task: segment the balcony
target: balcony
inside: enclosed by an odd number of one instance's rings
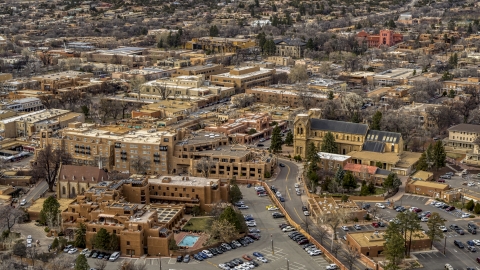
[[[177,201],[195,203],[199,203],[199,199],[195,198],[187,197],[167,196],[159,195],[150,195],[150,198],[153,199],[157,199],[169,201]]]

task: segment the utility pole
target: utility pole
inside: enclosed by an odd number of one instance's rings
[[[272,233],[271,236],[271,243],[272,255],[274,255],[274,249],[273,242]]]
[[[286,258],[285,258],[287,262],[287,270],[289,270],[289,260]]]
[[[445,235],[444,242],[444,248],[443,253],[445,256],[446,252],[446,242],[447,238]]]
[[[162,270],[161,254],[159,252],[158,256],[159,254],[159,269]]]

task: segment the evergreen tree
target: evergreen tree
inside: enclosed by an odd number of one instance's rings
[[[256,7],[260,7],[259,2],[259,0],[254,0],[255,4]]]
[[[59,241],[57,237],[56,236],[51,245],[52,250],[53,249],[57,249],[58,246],[59,248]]]
[[[474,209],[474,213],[476,214],[480,214],[480,204],[478,201],[475,205]]]
[[[369,194],[375,194],[376,189],[374,184],[373,181],[370,181],[368,184],[368,190]]]
[[[307,162],[313,162],[317,163],[321,160],[320,159],[318,155],[318,150],[314,143],[312,141],[308,143],[306,150],[306,155],[305,157]]]
[[[424,170],[422,171],[427,171],[429,169],[428,166],[426,152],[423,152],[417,163],[416,168],[417,171]]]
[[[438,213],[434,212],[433,212],[429,218],[428,222],[427,223],[428,230],[426,233],[429,237],[431,240],[431,247],[433,246],[433,242],[442,240],[444,237],[443,231],[441,231],[439,227],[445,225],[445,224],[442,218]]]
[[[369,195],[368,187],[365,180],[363,180],[361,186],[360,196],[365,196]]]
[[[383,169],[383,163],[381,161],[377,161],[375,164],[376,167]]]
[[[157,44],[157,48],[163,48],[163,39],[160,39]]]
[[[434,145],[432,149],[432,154],[431,158],[433,163],[433,167],[437,170],[446,166],[446,154],[442,141],[437,141]]]
[[[109,250],[110,236],[110,234],[103,228],[101,228],[94,237],[93,241],[95,249],[105,250]]]
[[[382,114],[380,111],[376,111],[372,118],[372,123],[370,129],[373,130],[381,130],[381,126]]]
[[[227,206],[220,215],[219,218],[219,220],[224,220],[234,225],[237,230],[241,230],[242,228],[242,223],[244,223],[244,221],[239,219],[239,217],[235,211],[231,206]]]
[[[219,31],[216,25],[212,25],[214,26],[211,26],[209,31],[210,37],[218,37]]]
[[[277,12],[277,8],[275,4],[272,5],[272,10],[273,12]]]
[[[119,250],[119,244],[120,244],[118,236],[114,233],[112,233],[110,237],[110,241],[108,246],[110,251],[115,251]]]
[[[264,46],[267,40],[266,39],[266,34],[263,32],[262,32],[257,35],[257,39],[258,41],[259,47],[262,51],[263,53],[264,47]]]
[[[40,212],[40,223],[45,224],[50,227],[55,227],[58,223],[58,216],[60,205],[58,201],[55,197],[51,196],[50,196],[43,202],[43,206],[41,211]]]
[[[75,270],[89,270],[90,268],[89,264],[88,263],[87,259],[84,254],[79,254],[75,262]]]
[[[74,246],[78,247],[79,248],[85,248],[86,244],[86,227],[84,223],[79,223],[77,230],[75,231],[75,235]]]
[[[387,190],[389,192],[398,188],[402,184],[400,180],[397,176],[396,173],[390,173],[385,180],[383,184],[383,185]]]
[[[474,201],[472,200],[470,200],[470,202],[469,200],[465,206],[466,209],[470,211],[472,211],[474,209],[475,205]]]
[[[384,244],[384,251],[385,257],[388,262],[384,269],[390,270],[394,270],[401,269],[399,266],[404,257],[405,250],[405,246],[404,239],[400,231],[400,226],[394,222],[391,222],[387,228],[383,237],[387,240]]]
[[[311,38],[309,38],[307,42],[306,47],[307,49],[314,50],[315,47],[314,46],[313,39]]]
[[[472,34],[473,32],[472,24],[470,23],[468,27],[467,32],[468,34]]]
[[[327,132],[324,137],[321,146],[321,151],[323,152],[336,154],[338,152],[337,147],[334,136],[331,132]]]
[[[355,178],[351,172],[349,170],[345,175],[343,179],[342,186],[343,188],[347,190],[347,192],[350,192],[351,189],[354,189],[358,187],[358,184]]]
[[[230,201],[231,203],[235,203],[241,200],[243,196],[237,184],[231,184],[231,185],[229,193]]]
[[[344,171],[342,166],[339,166],[335,174],[335,181],[340,184],[341,184],[345,176],[345,171]]]
[[[394,19],[390,19],[388,23],[388,27],[392,29],[396,28],[396,25],[394,21],[392,20]]]
[[[329,99],[327,100],[333,100],[334,99],[334,95],[333,91],[329,91],[328,94],[327,98]]]
[[[288,132],[285,139],[285,144],[289,146],[293,145],[294,140],[293,133],[290,131],[288,131]]]
[[[275,127],[273,130],[271,140],[270,151],[272,151],[274,153],[280,152],[282,149],[282,141],[280,128],[277,123]]]

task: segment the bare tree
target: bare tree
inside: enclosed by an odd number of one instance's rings
[[[342,94],[340,99],[341,101],[342,107],[345,111],[347,113],[347,117],[351,119],[353,118],[355,114],[359,114],[359,112],[363,104],[363,98],[357,94],[353,93],[345,93],[347,94]]]
[[[47,144],[44,148],[37,153],[36,159],[32,166],[32,174],[34,178],[41,179],[45,179],[49,187],[49,191],[51,192],[55,191],[53,189],[56,178],[61,164],[68,165],[72,163],[72,158],[69,153],[62,149],[53,149],[52,145]]]
[[[334,240],[337,240],[336,230],[340,224],[344,223],[350,218],[351,214],[350,210],[349,210],[345,208],[333,209],[333,208],[329,210],[331,211],[322,211],[318,216],[317,221],[321,224],[327,225],[331,227]]]
[[[3,232],[5,230],[10,231],[13,226],[19,221],[22,219],[25,214],[25,212],[19,208],[15,208],[10,205],[5,205],[0,207],[0,217],[2,217],[0,220],[0,229],[1,227]]]
[[[322,227],[324,226],[318,226],[317,229],[318,229],[315,234],[317,240],[319,240],[320,244],[323,245],[324,240],[328,238],[328,232],[327,230]]]
[[[216,162],[213,161],[205,157],[199,160],[198,160],[195,166],[195,169],[201,173],[203,177],[208,178],[210,174],[211,170],[212,167],[213,169],[216,165]]]
[[[410,98],[411,96],[411,101],[418,102],[426,102],[431,98],[437,93],[438,93],[438,90],[442,88],[442,84],[440,82],[427,80],[422,80],[420,81],[415,81],[412,88],[409,90]]]
[[[140,76],[135,76],[137,77],[132,78],[129,82],[130,91],[138,94],[137,99],[140,100],[141,98],[141,88],[142,86],[145,82],[145,78]]]
[[[333,257],[337,257],[338,256],[338,252],[342,249],[342,246],[337,242],[333,242],[333,244],[331,246],[331,253],[335,256]]]
[[[311,108],[315,105],[316,105],[314,99],[313,100],[314,93],[304,85],[303,87],[299,87],[296,92],[302,106],[305,110],[309,110]]]
[[[307,71],[307,69],[305,65],[297,65],[290,69],[290,74],[289,72],[288,78],[291,83],[298,83],[307,81],[309,77]]]
[[[348,248],[344,250],[343,249],[342,256],[344,259],[345,266],[350,270],[352,270],[354,265],[355,261],[360,258],[360,254],[359,253],[356,249],[352,248]]]
[[[153,91],[159,93],[162,99],[162,100],[166,100],[172,93],[173,92],[170,87],[165,83],[167,82],[163,82],[161,83],[157,83],[152,86]]]
[[[96,260],[94,264],[95,264],[95,269],[100,270],[105,270],[107,266],[107,261],[103,260]]]
[[[131,260],[129,261],[124,261],[121,266],[120,269],[121,270],[147,270],[147,265],[144,263],[134,263],[136,262]]]
[[[151,161],[143,157],[140,156],[130,157],[130,168],[132,168],[135,172],[137,174],[146,174],[146,172],[150,169]]]
[[[239,94],[232,97],[231,102],[235,107],[239,108],[243,108],[247,107],[251,105],[256,101],[255,96],[248,94]]]

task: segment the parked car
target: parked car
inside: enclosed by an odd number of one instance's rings
[[[331,264],[327,266],[326,265],[326,270],[336,270],[340,268],[335,264]]]
[[[440,178],[436,181],[440,183],[445,183],[445,179]]]
[[[310,216],[310,212],[309,211],[305,211],[303,212],[305,216]]]
[[[448,232],[448,230],[446,226],[440,226],[439,229],[443,232]]]
[[[461,249],[465,248],[464,247],[464,244],[460,241],[458,240],[454,240],[454,245],[460,248]]]
[[[450,206],[444,210],[448,211],[452,211],[456,209],[455,208],[454,206]]]
[[[120,257],[120,252],[115,252],[111,254],[109,258],[109,261],[113,261],[112,262],[116,260]]]
[[[243,258],[248,261],[254,260],[249,256],[250,255],[245,254],[241,257]]]
[[[379,208],[384,209],[386,208],[384,204],[380,203],[376,203],[375,206]]]
[[[245,205],[242,205],[237,207],[239,209],[243,209],[241,210],[245,209],[249,209],[249,207]]]
[[[308,211],[308,210],[307,206],[303,205],[302,207],[302,211]]]
[[[472,234],[475,235],[477,233],[476,230],[477,229],[469,228],[468,227],[467,231]]]
[[[467,246],[467,250],[469,250],[471,252],[476,252],[476,248],[473,246]]]
[[[349,231],[348,227],[346,226],[341,226],[341,229],[344,231]]]
[[[23,206],[27,204],[27,203],[26,199],[22,199],[20,203],[20,206]]]
[[[283,214],[278,212],[273,212],[275,213],[272,213],[273,218],[282,218],[285,216]]]
[[[353,225],[354,229],[359,230],[361,230],[361,226],[360,226],[356,224]]]
[[[464,231],[461,229],[456,229],[455,231],[460,235],[464,235]]]
[[[285,164],[281,163],[279,163],[280,168],[281,167],[285,167]]]
[[[441,174],[440,178],[449,179],[451,179],[451,176],[446,174],[442,175]]]
[[[293,227],[289,226],[286,227],[281,230],[284,232],[289,232],[297,230]]]
[[[68,254],[73,254],[77,252],[79,250],[76,248],[71,248],[68,252]]]

